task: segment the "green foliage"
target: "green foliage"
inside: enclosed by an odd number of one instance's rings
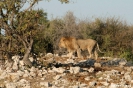
[[[127,58],[125,59],[129,60],[133,59],[133,55],[131,51],[131,49],[128,49],[120,48],[120,52],[118,53],[120,58]]]

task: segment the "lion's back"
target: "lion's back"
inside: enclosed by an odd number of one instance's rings
[[[95,45],[96,41],[92,39],[78,39],[77,42],[81,49],[83,50],[87,49],[87,48],[92,46]]]

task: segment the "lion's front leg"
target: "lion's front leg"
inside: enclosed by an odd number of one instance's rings
[[[69,59],[72,59],[73,52],[69,52]]]
[[[68,50],[69,54],[68,55],[69,59],[71,59],[73,54],[73,51],[69,49]]]
[[[83,56],[81,54],[81,49],[77,49],[77,52],[78,58],[83,58]]]

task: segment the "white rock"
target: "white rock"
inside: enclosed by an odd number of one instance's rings
[[[15,61],[13,64],[12,69],[16,71],[16,69],[17,71],[19,67],[18,66],[18,62]]]
[[[43,76],[42,71],[43,70],[37,70],[37,74],[40,78],[41,77]]]
[[[70,71],[69,69],[70,73],[76,74],[80,72],[80,67],[70,67]]]
[[[104,78],[103,77],[99,77],[98,80],[103,80]]]
[[[16,73],[9,73],[9,76],[13,82],[17,82],[20,78],[18,74]]]
[[[72,88],[81,88],[77,85],[73,85],[75,86],[69,87]]]
[[[24,74],[23,76],[24,78],[29,77],[29,74]]]
[[[17,81],[17,85],[20,86],[22,87],[20,88],[31,88],[30,83],[26,80],[25,79],[21,79],[18,83]]]
[[[5,87],[6,85],[6,88],[17,88],[17,87],[16,83],[15,83],[9,82],[11,83],[6,83]]]
[[[125,80],[130,81],[132,80],[132,77],[129,75],[124,75]]]
[[[40,86],[43,87],[50,87],[52,85],[48,82],[40,82]]]
[[[133,83],[133,79],[132,78],[131,83]]]
[[[119,73],[119,71],[115,70],[111,70],[110,74],[111,73],[113,75],[115,75]]]
[[[87,81],[90,80],[90,77],[85,77],[86,82]]]
[[[36,70],[36,69],[33,65],[30,70],[31,72],[35,72]]]
[[[4,71],[5,72],[2,72],[1,76],[0,74],[0,79],[5,79],[8,75],[8,73]]]
[[[93,81],[89,83],[90,88],[91,87],[94,87],[96,85],[96,81]]]
[[[29,57],[29,59],[32,63],[34,60],[34,58],[33,57]]]
[[[101,64],[99,63],[94,63],[94,66],[97,67],[101,67]]]
[[[87,70],[91,73],[94,72],[94,68],[92,67],[89,69]]]
[[[23,76],[24,74],[25,73],[19,70],[17,72],[19,76]]]
[[[31,71],[30,74],[30,76],[35,77],[36,77],[36,73]]]
[[[124,67],[124,64],[125,66],[127,62],[125,61],[120,61],[119,64],[120,67]]]
[[[24,64],[23,60],[20,60],[19,63],[22,67]]]
[[[62,73],[66,70],[64,68],[60,67],[59,68],[53,67],[53,69],[52,70],[59,73]]]
[[[54,55],[51,53],[47,53],[46,56],[50,58],[52,58]]]
[[[87,87],[87,84],[80,84],[79,86],[80,88],[84,88]]]
[[[74,60],[72,59],[67,59],[66,63],[74,63]]]
[[[30,75],[30,74],[27,70],[23,70],[25,71],[23,77],[29,77]]]
[[[48,73],[47,70],[43,70],[42,72],[42,76],[43,75]]]
[[[121,75],[125,74],[125,72],[123,71],[121,71]]]
[[[126,69],[128,72],[132,72],[132,68],[131,67],[127,67]]]
[[[99,82],[105,86],[108,86],[109,84],[109,83],[105,81],[106,82]]]
[[[109,88],[118,88],[119,86],[117,84],[113,83],[112,82],[109,86]]]
[[[12,56],[12,59],[17,62],[19,61],[20,56],[18,55],[14,55],[16,56]]]
[[[58,80],[63,77],[61,75],[57,75],[53,78],[56,80]]]
[[[41,80],[45,80],[44,76],[42,79],[41,77]]]

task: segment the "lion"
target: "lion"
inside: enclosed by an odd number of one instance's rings
[[[69,58],[72,58],[73,53],[76,51],[77,51],[77,54],[80,59],[81,57],[82,59],[81,50],[86,50],[87,49],[89,54],[89,58],[93,57],[92,56],[93,53],[95,56],[96,61],[98,57],[97,49],[98,50],[102,53],[103,53],[99,48],[99,46],[96,40],[90,39],[77,39],[73,37],[62,37],[59,42],[59,47],[62,48],[60,47],[64,48],[67,48],[67,50],[69,53]]]

